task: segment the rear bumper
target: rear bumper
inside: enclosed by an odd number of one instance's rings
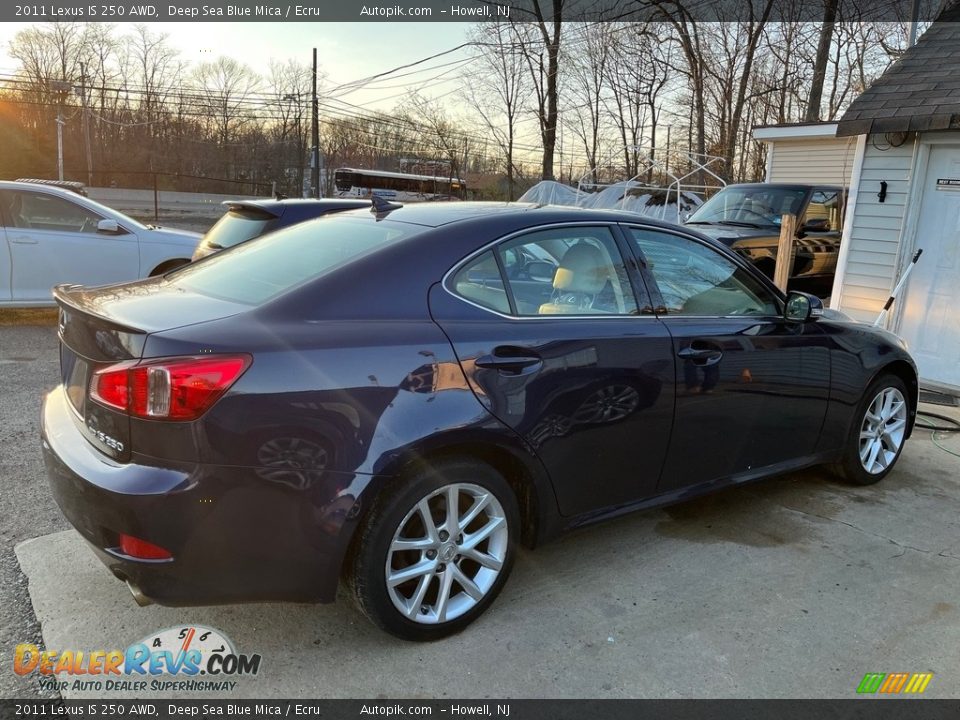
[[[133,454],[129,463],[118,464],[92,447],[82,434],[60,386],[45,397],[42,412],[42,451],[53,494],[64,515],[117,577],[134,585],[149,599],[164,605],[200,605],[236,602],[282,600],[329,603],[335,597],[339,571],[359,508],[352,490],[358,485],[356,476],[344,473],[318,473],[302,478],[303,483],[278,482],[256,468],[218,465],[173,463]],[[138,560],[119,552],[119,534],[131,535],[170,551],[172,560]]]

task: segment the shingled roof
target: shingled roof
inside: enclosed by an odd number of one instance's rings
[[[837,136],[908,131],[922,131],[960,128],[960,21],[960,1],[949,3],[938,18],[913,46],[860,96],[853,101],[838,123]]]

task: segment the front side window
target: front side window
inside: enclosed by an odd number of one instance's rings
[[[668,315],[707,316],[755,315],[778,315],[778,306],[774,297],[760,282],[719,252],[692,239],[660,231],[643,228],[631,228],[630,233],[658,287],[663,301],[662,312]]]
[[[842,227],[843,219],[843,191],[836,189],[817,189],[811,195],[802,223],[803,228],[808,232],[839,232]]]
[[[56,196],[43,193],[15,191],[7,193],[7,213],[13,227],[28,229],[74,232],[96,233],[101,216],[77,204]]]

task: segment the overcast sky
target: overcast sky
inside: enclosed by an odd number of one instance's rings
[[[152,30],[168,34],[170,42],[181,51],[181,57],[192,65],[224,55],[239,59],[261,74],[266,74],[270,59],[295,59],[309,66],[313,47],[317,47],[320,66],[327,76],[327,86],[337,86],[388,70],[452,48],[466,41],[471,23],[237,23],[149,23]],[[453,78],[459,71],[457,65],[437,66],[467,57],[465,50],[424,64],[424,71],[414,75],[378,82],[376,88],[356,91],[340,97],[351,103],[384,109],[391,108],[408,89],[421,88],[427,95],[437,96],[453,90],[457,83],[436,76],[448,71]],[[0,73],[11,73],[18,64],[8,54],[9,42],[19,30],[30,26],[25,23],[2,23],[0,27]],[[117,35],[122,34],[127,23],[117,23]]]

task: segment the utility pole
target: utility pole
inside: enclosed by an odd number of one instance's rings
[[[87,183],[88,187],[93,187],[93,170],[91,149],[90,134],[89,107],[88,109],[85,87],[86,82],[85,65],[82,61],[80,64],[81,74],[81,82],[80,91],[83,109],[83,130],[85,139],[85,143],[87,174]]]
[[[56,118],[57,130],[57,163],[59,180],[64,180],[63,138],[63,126],[65,123],[63,116],[63,107],[65,98],[73,89],[72,82],[55,80],[49,82],[50,88],[58,92],[58,113]]]
[[[62,112],[58,112],[56,120],[57,126],[58,173],[59,180],[63,182],[64,178],[63,144],[63,128],[64,122]]]
[[[671,135],[672,125],[667,125],[667,132],[665,160],[665,172],[669,175],[670,164],[671,142]]]
[[[320,197],[319,139],[318,103],[317,92],[317,49],[313,47],[312,82],[312,144],[311,167],[311,187],[312,195],[315,199]]]

